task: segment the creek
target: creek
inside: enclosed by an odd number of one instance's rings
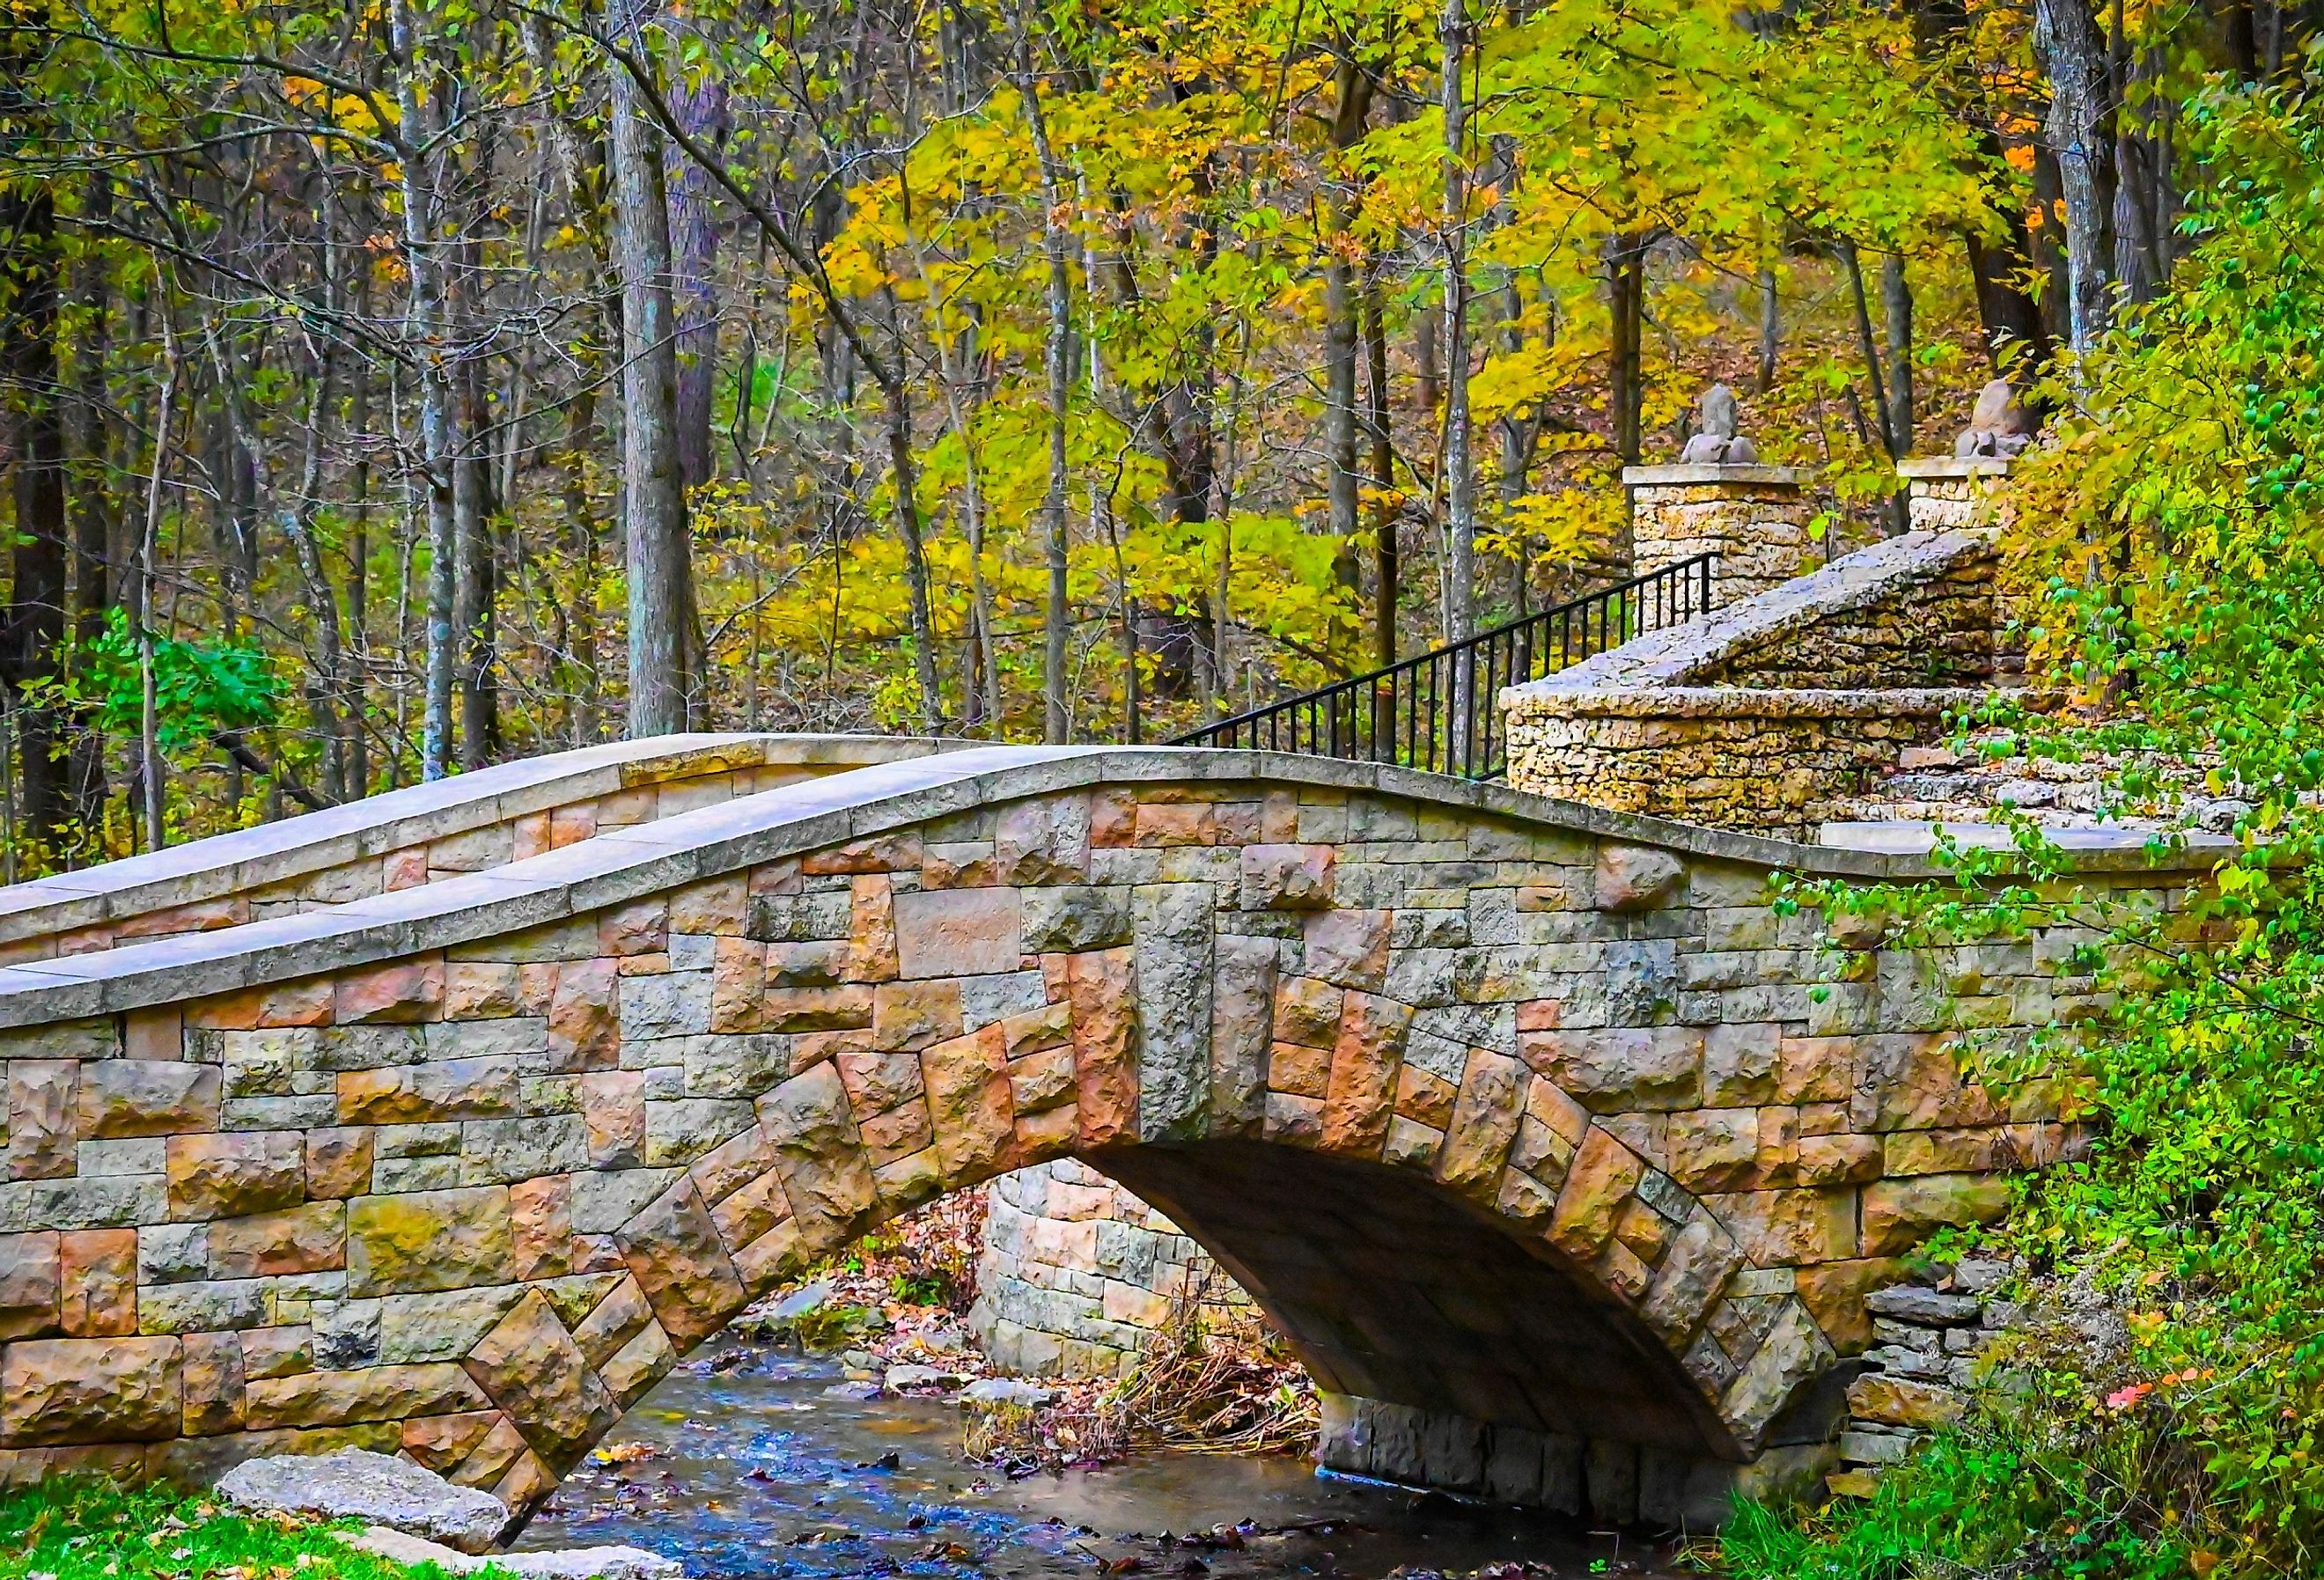
[[[623,1543],[678,1558],[696,1580],[912,1575],[935,1580],[1066,1580],[1120,1575],[1246,1580],[1317,1575],[1369,1580],[1399,1570],[1456,1573],[1524,1564],[1536,1580],[1668,1574],[1667,1557],[1635,1536],[1318,1473],[1305,1459],[1151,1453],[1109,1466],[1010,1477],[963,1460],[958,1407],[948,1399],[851,1398],[830,1391],[845,1375],[835,1360],[742,1344],[727,1339],[673,1373],[632,1409],[607,1443],[651,1446],[652,1456],[580,1466],[516,1544],[521,1549]]]

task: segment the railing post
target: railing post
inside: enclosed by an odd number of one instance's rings
[[[1769,589],[1809,569],[1816,546],[1808,528],[1813,513],[1794,468],[1751,464],[1688,463],[1625,468],[1622,478],[1633,495],[1633,567],[1638,576],[1707,553],[1717,555],[1716,568],[1704,578],[1726,604]]]

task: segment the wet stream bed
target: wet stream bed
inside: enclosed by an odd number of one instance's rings
[[[1540,1580],[1671,1573],[1666,1556],[1632,1537],[1322,1474],[1299,1456],[1253,1458],[1158,1452],[1110,1466],[1010,1477],[963,1460],[959,1408],[947,1398],[851,1398],[830,1391],[844,1376],[833,1359],[735,1346],[715,1350],[674,1372],[632,1410],[608,1443],[652,1445],[653,1456],[578,1468],[516,1544],[522,1549],[620,1543],[678,1558],[697,1580],[755,1576],[1087,1577],[1127,1574],[1223,1580],[1317,1575],[1370,1580],[1399,1569],[1459,1573],[1522,1563]]]

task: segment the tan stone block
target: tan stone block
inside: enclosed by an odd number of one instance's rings
[[[1950,1174],[1878,1181],[1864,1187],[1863,1215],[1863,1252],[1870,1256],[1889,1255],[1912,1249],[1944,1226],[1992,1223],[2006,1214],[2010,1197],[2005,1179],[1986,1175]]]
[[[1599,849],[1593,877],[1593,904],[1600,910],[1627,914],[1652,910],[1682,899],[1688,877],[1683,862],[1672,853],[1653,848],[1607,843]]]
[[[430,881],[427,850],[423,845],[389,853],[383,860],[382,881],[383,892],[393,892],[424,886]]]
[[[1533,1078],[1519,1059],[1482,1049],[1471,1049],[1436,1173],[1441,1183],[1487,1201],[1498,1193],[1500,1174],[1515,1141],[1522,1116],[1521,1102],[1525,1086]]]
[[[1080,1125],[1079,1142],[1084,1148],[1106,1145],[1135,1132],[1138,1103],[1138,1073],[1133,1053],[1134,1005],[1130,986],[1135,978],[1130,949],[1118,949],[1065,956],[1061,982],[1052,985],[1048,996],[1071,1003],[1077,1087],[1075,1105]]]
[[[1856,1379],[1847,1392],[1850,1411],[1856,1418],[1888,1425],[1928,1429],[1945,1426],[1959,1418],[1966,1408],[1966,1400],[1958,1391],[1923,1381],[1870,1372]]]
[[[658,897],[617,907],[601,914],[598,922],[598,946],[601,956],[619,957],[664,954],[669,930],[666,901]]]
[[[1658,1259],[1656,1274],[1641,1309],[1641,1317],[1674,1348],[1683,1351],[1690,1337],[1745,1261],[1741,1249],[1707,1210],[1698,1208],[1674,1238],[1665,1255]]]
[[[1999,1123],[2006,1118],[2004,1109],[1983,1087],[1962,1081],[1953,1044],[1941,1035],[1885,1034],[1857,1039],[1858,1065],[1851,1104],[1853,1128],[1866,1132],[1976,1126]]]
[[[916,979],[1005,973],[1019,969],[1023,954],[1019,893],[1012,888],[905,892],[893,896],[897,946],[902,976]]]
[[[788,1200],[783,1193],[779,1176],[770,1168],[769,1171],[720,1198],[711,1209],[712,1221],[721,1243],[732,1252],[739,1252],[791,1216]]]
[[[372,1022],[407,1023],[436,1020],[441,1017],[444,994],[444,965],[438,958],[398,963],[341,975],[334,982],[335,1021],[342,1025]]]
[[[584,804],[558,808],[551,810],[549,841],[550,849],[561,848],[595,836],[596,830],[596,809],[593,804]]]
[[[720,936],[715,941],[710,1026],[713,1032],[752,1032],[761,1030],[768,982],[767,947],[744,938]]]
[[[444,1014],[447,1020],[474,1020],[512,1017],[520,1013],[520,966],[505,963],[451,962],[446,967]]]
[[[764,1031],[779,1033],[804,1033],[862,1030],[874,1024],[874,989],[852,984],[835,987],[769,991],[760,1008],[760,1023]],[[930,987],[953,985],[930,984]]]
[[[1072,1049],[1068,1043],[1011,1059],[1007,1063],[1011,1110],[1019,1117],[1052,1109],[1072,1103],[1076,1092],[1076,1076]],[[1004,1052],[1007,1046],[1004,1022]]]
[[[1093,808],[1087,794],[1068,794],[1012,803],[1001,808],[995,821],[993,864],[997,882],[1014,885],[1071,884],[1087,881]]]
[[[1607,1244],[1593,1266],[1598,1280],[1603,1288],[1625,1303],[1635,1304],[1644,1298],[1652,1283],[1652,1270],[1648,1263],[1618,1239]]]
[[[512,1223],[511,1244],[512,1271],[516,1279],[526,1281],[565,1277],[570,1272],[572,1232],[570,1206],[572,1194],[572,1179],[566,1176],[548,1176],[515,1183],[507,1187]]]
[[[1740,1243],[1756,1266],[1794,1266],[1841,1260],[1856,1255],[1856,1192],[1849,1188],[1767,1190],[1729,1194],[1705,1194],[1701,1198]]]
[[[512,1217],[506,1187],[483,1187],[355,1198],[348,1206],[348,1293],[355,1297],[452,1289],[510,1281],[513,1276]]]
[[[1055,1049],[1070,1049],[1073,1027],[1071,1004],[1064,1003],[1047,1003],[1040,1009],[1009,1018],[1002,1022],[1004,1049],[1010,1060]]]
[[[1883,1145],[1880,1138],[1849,1134],[1803,1137],[1799,1142],[1795,1173],[1798,1185],[1812,1187],[1868,1182],[1879,1178],[1885,1171]]]
[[[171,1005],[132,1011],[124,1016],[124,1054],[126,1058],[143,1060],[176,1060],[183,1058],[183,1012],[180,1005]]]
[[[668,921],[670,932],[685,935],[741,937],[747,904],[747,876],[737,873],[698,881],[677,891],[669,901]]]
[[[1625,1204],[1616,1217],[1614,1230],[1615,1239],[1643,1261],[1651,1265],[1658,1262],[1668,1247],[1673,1226],[1636,1197]]]
[[[1136,818],[1139,803],[1134,792],[1125,788],[1110,788],[1098,790],[1091,795],[1091,845],[1095,847],[1123,848],[1135,845]]]
[[[916,831],[867,837],[800,857],[799,872],[811,876],[887,873],[918,869],[923,860],[921,836]]]
[[[307,1326],[244,1329],[239,1335],[243,1350],[243,1370],[245,1379],[289,1376],[312,1369],[312,1330]]]
[[[375,1367],[345,1371],[316,1371],[276,1378],[247,1380],[245,1389],[247,1424],[255,1431],[288,1427],[320,1427],[374,1421],[399,1421],[409,1417],[462,1412],[483,1408],[490,1402],[460,1366],[447,1362]]]
[[[1345,997],[1340,1031],[1332,1056],[1321,1145],[1326,1150],[1358,1155],[1376,1155],[1385,1140],[1403,1043],[1413,1012],[1407,1005],[1370,994],[1352,993]]]
[[[1861,1354],[1872,1339],[1872,1319],[1864,1303],[1868,1293],[1904,1280],[1910,1265],[1901,1258],[1879,1258],[1842,1260],[1798,1269],[1795,1286],[1802,1303],[1840,1355]]]
[[[1441,1131],[1452,1123],[1453,1106],[1460,1089],[1439,1077],[1409,1063],[1400,1067],[1394,1108],[1398,1115],[1419,1124]]]
[[[503,1411],[489,1411],[493,1425],[466,1457],[446,1477],[458,1484],[492,1490],[519,1456],[529,1452],[520,1431]]]
[[[173,1337],[110,1337],[17,1342],[0,1352],[0,1442],[15,1445],[144,1441],[178,1435],[182,1409],[180,1341]]]
[[[1327,845],[1255,844],[1243,845],[1240,858],[1240,908],[1247,911],[1321,910],[1333,904],[1336,848]]]
[[[873,991],[872,1043],[878,1050],[919,1050],[959,1036],[963,1026],[960,988],[958,982],[947,980],[909,981],[883,984]]]
[[[1526,1116],[1542,1124],[1563,1140],[1570,1149],[1579,1147],[1590,1129],[1590,1112],[1550,1079],[1536,1076],[1526,1087]]]
[[[883,1166],[933,1146],[934,1130],[927,1104],[917,1097],[886,1112],[862,1120],[860,1124],[862,1142],[873,1168]]]
[[[401,1451],[423,1467],[441,1474],[460,1464],[481,1443],[495,1423],[503,1418],[497,1411],[481,1410],[413,1418],[402,1423]]]
[[[7,1063],[7,1153],[9,1178],[18,1179],[71,1178],[77,1168],[78,1060],[14,1059]]]
[[[1782,1102],[1797,1104],[1847,1103],[1855,1081],[1856,1038],[1846,1036],[1783,1038],[1779,1044],[1780,1074],[1777,1092]]]
[[[473,1349],[464,1363],[468,1373],[516,1425],[534,1451],[551,1467],[568,1467],[620,1418],[620,1407],[539,1291],[529,1292]]]
[[[1598,1028],[1519,1033],[1520,1052],[1531,1067],[1596,1113],[1675,1111],[1696,1107],[1702,1100],[1702,1030],[1690,1027],[1671,1026],[1650,1028]]]
[[[223,1279],[247,1279],[337,1270],[346,1266],[346,1207],[339,1202],[322,1202],[305,1206],[213,1222],[207,1234],[211,1276]]]
[[[963,1178],[980,1176],[1001,1166],[1014,1141],[1014,1118],[1001,1026],[997,1025],[925,1049],[920,1057],[937,1158],[949,1176]]]
[[[521,1063],[515,1058],[449,1058],[419,1065],[344,1071],[337,1076],[337,1110],[343,1125],[404,1124],[507,1117],[518,1113]]]
[[[154,1136],[217,1128],[221,1110],[222,1085],[220,1070],[213,1066],[155,1060],[108,1059],[81,1065],[78,1081],[78,1133],[86,1141]]]
[[[1592,1261],[1611,1239],[1618,1215],[1643,1177],[1645,1166],[1641,1160],[1603,1129],[1592,1126],[1579,1148],[1558,1195],[1548,1234],[1551,1244],[1580,1262]]]
[[[116,939],[173,937],[194,932],[216,930],[246,924],[252,919],[248,901],[233,897],[221,897],[155,910],[121,919],[113,925]]]
[[[604,1070],[579,1076],[579,1102],[592,1168],[635,1167],[643,1161],[647,1120],[645,1102],[646,1076],[643,1071]]]
[[[894,980],[900,969],[896,939],[892,879],[884,873],[869,873],[853,876],[851,884],[850,931],[843,969],[846,979],[860,984],[876,984]]]
[[[1324,1101],[1271,1091],[1268,1092],[1262,1130],[1267,1140],[1313,1148],[1323,1134]]]
[[[182,1431],[189,1437],[215,1435],[239,1430],[244,1426],[244,1350],[239,1334],[230,1333],[191,1333],[181,1337]]]
[[[602,1368],[607,1360],[638,1333],[653,1321],[652,1311],[634,1277],[624,1277],[573,1330],[574,1340],[591,1365]]]
[[[1030,1114],[1019,1112],[1016,1124],[1016,1154],[1028,1163],[1043,1160],[1070,1152],[1074,1148],[1079,1131],[1079,1119],[1075,1106],[1071,1104]]]
[[[71,1232],[57,1237],[60,1327],[68,1337],[127,1336],[137,1332],[137,1232],[132,1228]]]
[[[299,1132],[171,1136],[165,1148],[170,1216],[178,1222],[231,1217],[294,1206],[305,1198],[306,1180],[303,1138]]]
[[[619,1406],[626,1408],[641,1397],[676,1363],[677,1353],[669,1336],[659,1326],[648,1326],[606,1362],[600,1374],[604,1384]]]
[[[1759,1172],[1761,1111],[1750,1108],[1730,1109],[1704,1109],[1672,1114],[1668,1123],[1667,1144],[1671,1174],[1686,1188],[1696,1192],[1750,1188]]]
[[[1388,910],[1339,909],[1310,914],[1304,929],[1304,962],[1306,975],[1339,987],[1378,993],[1385,983],[1392,915]]]
[[[1205,804],[1178,805],[1158,804],[1141,799],[1135,808],[1133,844],[1141,847],[1206,846],[1218,843],[1216,807]]]
[[[366,1128],[329,1128],[305,1132],[306,1192],[311,1199],[340,1199],[363,1194],[368,1189],[374,1158],[374,1132]]]
[[[51,1231],[0,1235],[0,1339],[32,1338],[58,1332],[60,1322],[64,1271],[60,1236]],[[134,1232],[130,1230],[133,1257]]]
[[[1704,1036],[1703,1103],[1716,1108],[1754,1106],[1775,1101],[1783,1084],[1780,1030],[1772,1024],[1748,1022],[1708,1028]]]
[[[1391,1116],[1382,1152],[1382,1160],[1389,1165],[1434,1171],[1445,1136],[1443,1131],[1398,1114]]]
[[[1312,977],[1292,977],[1282,980],[1276,992],[1273,1032],[1275,1040],[1328,1049],[1336,1042],[1342,1007],[1342,990]]]
[[[548,1012],[549,1045],[552,1067],[564,1072],[609,1070],[618,1064],[620,1042],[616,1003],[618,971],[611,958],[564,963],[557,967],[556,984]]]
[[[693,1180],[684,1178],[614,1234],[625,1261],[661,1325],[677,1342],[689,1345],[718,1331],[749,1297]]]
[[[1323,1099],[1328,1093],[1333,1056],[1329,1049],[1277,1041],[1270,1049],[1267,1082],[1270,1091],[1307,1098]]]

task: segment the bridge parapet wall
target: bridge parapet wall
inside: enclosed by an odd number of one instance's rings
[[[226,928],[329,907],[503,865],[589,837],[806,779],[941,750],[945,744],[918,738],[754,734],[677,736],[608,744],[505,764],[152,854],[0,890],[0,964],[93,952],[124,943]]]
[[[2090,984],[2061,975],[2075,929],[1974,950],[1829,952],[1813,923],[1766,905],[1773,869],[1894,877],[1917,861],[1722,835],[1379,767],[1229,753],[1028,750],[966,753],[773,790],[433,886],[240,928],[0,970],[9,1108],[0,1233],[0,1475],[88,1466],[198,1481],[252,1454],[355,1444],[396,1449],[527,1508],[660,1375],[755,1296],[900,1210],[1030,1163],[1076,1156],[1151,1202],[1219,1257],[1336,1397],[1354,1420],[1467,1421],[1551,1455],[1646,1465],[1692,1497],[1775,1447],[1817,1451],[1845,1405],[1817,1384],[1871,1338],[1862,1300],[1927,1234],[2001,1210],[2000,1172],[2070,1153],[2077,1097],[2057,1079],[1990,1091],[1961,1077],[1944,1033],[1955,1022],[2021,1029],[2073,1018]],[[2089,862],[2170,906],[2189,879],[2118,851]]]

